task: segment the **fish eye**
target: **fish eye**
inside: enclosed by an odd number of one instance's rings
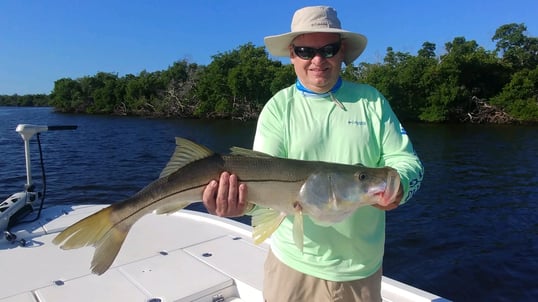
[[[367,177],[365,173],[357,173],[356,176],[358,180],[362,180],[361,181],[366,179]]]

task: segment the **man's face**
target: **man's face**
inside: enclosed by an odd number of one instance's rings
[[[340,35],[333,33],[310,33],[298,36],[294,39],[290,48],[290,56],[291,62],[294,66],[295,72],[301,83],[307,88],[318,93],[323,93],[327,92],[334,86],[338,79],[341,70],[341,66],[343,61],[345,48],[344,41],[342,41],[339,51],[333,57],[326,58],[317,53],[310,59],[304,59],[298,56],[294,51],[293,47],[308,47],[318,49],[331,44],[340,42]]]

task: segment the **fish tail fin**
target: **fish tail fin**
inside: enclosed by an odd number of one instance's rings
[[[302,211],[297,211],[295,214],[294,218],[293,229],[293,238],[296,245],[299,249],[302,253],[303,252],[304,242],[304,227]]]
[[[255,244],[259,244],[266,240],[278,227],[286,216],[285,214],[272,209],[264,208],[260,208],[255,210],[252,214],[252,220],[253,232],[252,234]]]
[[[130,219],[125,219],[118,222],[114,221],[112,213],[114,210],[113,206],[109,206],[87,217],[68,227],[54,238],[52,242],[57,245],[63,243],[60,247],[65,250],[68,249],[74,249],[90,245],[96,248],[91,264],[92,272],[99,275],[103,274],[111,265],[118,253],[133,223]]]

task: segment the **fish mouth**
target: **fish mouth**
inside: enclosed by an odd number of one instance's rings
[[[400,177],[398,173],[392,170],[387,176],[386,180],[380,184],[372,187],[368,189],[368,194],[377,198],[377,204],[382,206],[386,206],[393,202],[398,192],[400,185]]]
[[[378,185],[368,188],[367,194],[371,196],[375,196],[377,195],[384,194],[387,188],[387,183],[385,182],[383,182]]]

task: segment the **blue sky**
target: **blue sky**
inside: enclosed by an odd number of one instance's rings
[[[264,36],[289,32],[292,13],[300,7],[311,5],[329,5],[335,7],[345,29],[366,35],[370,43],[356,62],[382,62],[387,47],[415,55],[425,41],[436,43],[438,55],[443,53],[444,44],[460,36],[473,40],[488,50],[495,49],[491,39],[497,27],[510,23],[526,23],[528,36],[538,37],[538,0],[495,0],[485,1],[473,0],[429,1],[421,0],[405,1],[362,0],[334,1],[273,1],[239,0],[149,1],[134,0],[126,1],[30,0],[20,1],[0,0],[0,95],[51,93],[55,80],[66,77],[75,78],[94,75],[99,71],[116,73],[120,76],[138,73],[143,70],[152,71],[167,69],[173,62],[183,59],[205,65],[211,63],[211,56],[229,51],[249,42],[262,47]],[[287,58],[278,58],[287,63]]]

